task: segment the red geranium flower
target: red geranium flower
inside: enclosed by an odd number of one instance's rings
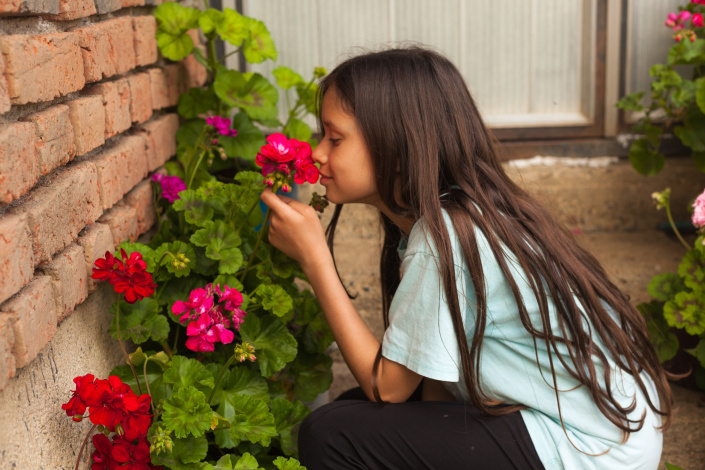
[[[305,182],[315,183],[319,176],[319,171],[311,157],[312,153],[311,146],[306,142],[302,142],[295,139],[288,139],[282,134],[276,133],[267,137],[267,144],[262,146],[256,158],[256,164],[262,168],[262,173],[265,178],[264,183],[272,187],[278,182],[286,193],[292,189],[289,184],[292,174],[296,183],[301,184]]]
[[[74,421],[81,421],[82,418],[76,418],[77,415],[83,415],[87,407],[85,400],[87,389],[93,385],[94,377],[91,373],[84,376],[74,378],[73,380],[76,385],[76,389],[72,393],[72,397],[68,403],[62,405],[62,409],[66,411],[67,416],[71,416]]]
[[[121,438],[114,438],[111,454],[111,458],[120,464],[120,470],[144,470],[161,469],[161,467],[156,467],[151,464],[151,459],[150,455],[149,444],[146,439],[141,439],[135,444]]]
[[[109,438],[100,432],[99,434],[93,435],[92,439],[95,449],[92,455],[93,463],[91,469],[94,470],[110,470],[120,465],[111,458],[111,453],[113,445]]]
[[[93,270],[92,278],[110,282],[116,292],[120,294],[124,294],[125,300],[130,303],[140,300],[153,294],[156,286],[150,273],[146,271],[146,264],[139,252],[134,252],[128,257],[124,249],[121,249],[122,260],[116,258],[107,251],[105,257],[100,259],[96,260]]]

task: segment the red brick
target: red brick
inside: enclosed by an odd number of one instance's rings
[[[59,12],[59,0],[0,0],[0,16],[23,14],[29,15],[42,13],[55,14]]]
[[[163,70],[159,68],[152,68],[147,71],[150,77],[150,85],[152,100],[152,105],[154,110],[165,108],[171,106],[169,99],[169,93],[166,76]]]
[[[4,74],[5,72],[5,60],[2,54],[0,52],[0,115],[10,110],[11,104],[8,86],[7,80]]]
[[[138,230],[140,234],[144,233],[152,227],[156,221],[156,214],[153,195],[152,184],[148,179],[140,183],[131,190],[125,197],[125,203],[136,210]]]
[[[104,144],[105,140],[105,111],[102,98],[98,96],[86,96],[66,103],[69,108],[69,113],[70,119],[73,129],[76,151],[76,155],[83,155],[91,150]]]
[[[135,50],[136,64],[141,66],[153,64],[158,58],[158,52],[156,38],[156,32],[157,26],[155,17],[151,15],[132,17],[134,34],[134,46]]]
[[[0,36],[0,49],[5,59],[5,70],[11,102],[16,105],[50,100],[84,88],[85,80],[78,35],[74,33],[54,33],[38,36],[18,35]]]
[[[139,235],[139,226],[137,220],[137,210],[121,201],[112,208],[104,213],[98,221],[109,226],[114,240],[114,247],[117,248],[122,242],[127,240],[131,241],[135,241]]]
[[[17,321],[13,323],[14,342],[13,353],[17,369],[28,365],[51,339],[56,331],[57,323],[56,309],[50,277],[46,276],[37,276],[14,297],[0,306],[0,311],[17,317]]]
[[[145,0],[122,0],[122,6],[125,7],[137,6],[141,6],[145,5]]]
[[[23,195],[33,187],[39,178],[39,171],[36,154],[34,149],[36,141],[34,126],[30,123],[19,122],[0,125],[0,202],[9,203],[13,200]]]
[[[103,14],[108,13],[119,10],[122,6],[122,0],[95,0],[96,8],[99,14]]]
[[[6,215],[0,219],[0,280],[0,304],[17,292],[32,279],[34,268],[34,257],[31,238],[26,215],[22,214]]]
[[[57,21],[71,20],[86,17],[96,14],[97,11],[93,0],[60,0],[59,10],[59,14],[57,15],[46,16],[45,18],[51,20],[59,20]]]
[[[186,89],[203,86],[206,83],[208,74],[207,69],[202,64],[198,62],[192,53],[180,62],[186,78]]]
[[[168,114],[159,117],[148,122],[142,126],[145,132],[145,136],[147,140],[147,150],[149,166],[148,168],[150,172],[161,166],[173,156],[176,154],[176,135],[179,125],[179,119],[177,114]]]
[[[89,26],[77,29],[83,60],[85,82],[95,82],[115,75],[124,73],[136,67],[134,47],[126,47],[126,45],[135,43],[131,17],[122,17],[109,20]]]
[[[26,116],[23,120],[30,122],[34,125],[36,133],[37,160],[40,174],[43,175],[47,174],[57,167],[63,165],[72,159],[76,154],[76,149],[72,125],[70,120],[69,107],[65,105],[55,105],[43,111]]]
[[[5,313],[0,313],[0,391],[8,384],[10,379],[16,374],[16,363],[12,351],[14,344],[14,334],[12,326],[16,322],[17,318],[15,314]]]
[[[147,121],[153,114],[150,76],[147,72],[132,74],[126,77],[129,85],[130,93],[130,105],[129,107],[131,119],[133,123],[141,123]]]
[[[98,183],[97,171],[91,162],[83,162],[58,170],[56,175],[47,185],[36,188],[22,205],[11,208],[9,213],[27,213],[28,223],[32,238],[35,262],[37,265],[51,260],[52,256],[70,244],[85,226],[92,223],[101,215],[100,194]]]
[[[163,69],[167,85],[167,99],[170,107],[178,104],[180,95],[188,90],[188,78],[186,68],[180,63],[178,64],[170,64],[163,67]]]
[[[84,250],[84,258],[86,265],[86,269],[88,280],[88,293],[92,292],[97,289],[100,281],[91,278],[92,269],[96,260],[105,256],[106,251],[114,252],[114,241],[110,227],[104,224],[95,223],[86,227],[81,233],[79,237],[76,241]]]
[[[130,90],[128,81],[125,77],[117,80],[106,82],[86,88],[82,93],[89,95],[97,95],[101,96],[105,112],[105,139],[109,138],[121,133],[130,128],[131,124],[130,105]]]
[[[98,171],[101,204],[103,209],[109,209],[148,174],[148,163],[146,149],[146,142],[143,136],[130,136],[121,139],[114,147],[106,150],[92,160]]]
[[[83,249],[80,245],[72,244],[53,258],[51,262],[41,268],[42,272],[51,277],[53,293],[56,306],[57,323],[61,322],[73,312],[74,308],[88,298],[88,277]]]

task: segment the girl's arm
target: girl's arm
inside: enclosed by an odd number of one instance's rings
[[[262,193],[261,199],[271,210],[269,237],[271,243],[290,257],[299,262],[314,291],[345,361],[363,390],[370,400],[374,400],[372,389],[372,371],[376,355],[381,345],[357,313],[337,275],[331,254],[326,244],[325,234],[315,211],[310,207],[289,198],[276,196],[268,189]],[[382,400],[390,402],[403,402],[410,396],[420,383],[422,376],[399,364],[382,357],[380,363],[378,373],[378,388]]]

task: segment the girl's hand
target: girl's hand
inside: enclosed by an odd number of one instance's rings
[[[291,258],[299,262],[305,272],[316,263],[332,261],[331,255],[327,245],[324,231],[317,214],[313,208],[288,197],[275,195],[268,187],[261,195],[261,199],[271,210],[269,226],[269,239],[270,243]]]

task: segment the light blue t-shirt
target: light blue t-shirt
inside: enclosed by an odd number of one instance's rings
[[[622,432],[605,418],[594,403],[587,389],[570,376],[553,353],[560,399],[560,409],[565,428],[561,425],[545,342],[538,339],[535,346],[531,335],[521,323],[517,306],[510,287],[481,231],[475,229],[486,286],[487,316],[480,366],[481,387],[486,395],[509,404],[521,404],[528,407],[521,414],[543,465],[548,469],[656,469],[661,455],[663,433],[655,428],[661,424],[660,417],[651,411],[632,376],[622,372],[611,360],[608,365],[612,370],[612,391],[623,406],[636,399],[637,407],[629,416],[636,420],[646,411],[643,429],[630,435],[627,443],[622,444]],[[417,222],[409,235],[406,246],[398,249],[402,260],[402,278],[390,308],[390,324],[383,337],[382,354],[388,359],[401,364],[421,375],[442,382],[458,400],[467,401],[468,395],[461,376],[460,356],[438,266],[437,251],[431,240],[426,241],[423,222]],[[444,217],[451,239],[461,311],[465,311],[464,326],[468,341],[472,341],[476,314],[476,299],[472,281],[462,254],[461,246],[448,215],[444,211]],[[503,246],[508,265],[516,282],[533,325],[542,330],[538,304],[525,275],[514,255]],[[550,303],[551,323],[557,335],[559,330],[554,304]],[[653,400],[658,398],[651,380],[643,373],[642,377],[651,388],[650,395]],[[558,348],[569,365],[571,360],[564,346],[559,343]]]

